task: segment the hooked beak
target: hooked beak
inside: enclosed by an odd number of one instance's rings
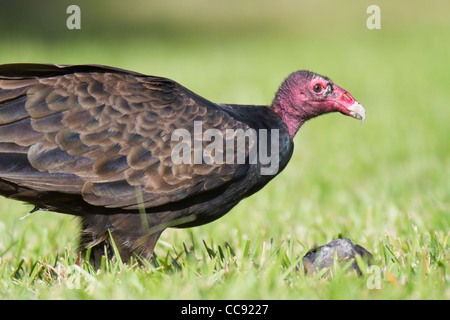
[[[352,105],[347,108],[348,111],[350,111],[350,116],[356,119],[360,119],[362,121],[360,122],[364,122],[366,116],[365,112],[365,108],[359,103],[356,100]]]
[[[365,119],[366,115],[364,107],[353,98],[350,93],[341,88],[335,85],[333,89],[333,95],[336,96],[330,100],[335,102],[336,107],[338,111],[345,115],[361,120],[362,123]]]

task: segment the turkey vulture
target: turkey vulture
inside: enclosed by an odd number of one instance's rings
[[[304,122],[322,114],[336,111],[360,120],[365,119],[365,109],[348,92],[337,86],[329,78],[307,71],[295,71],[282,84],[270,106],[237,105],[213,103],[169,79],[98,65],[6,64],[0,66],[0,195],[35,205],[34,210],[48,210],[77,216],[81,218],[80,250],[91,248],[91,256],[97,261],[106,250],[112,253],[111,234],[123,260],[127,260],[135,254],[150,259],[161,232],[168,227],[185,228],[208,223],[224,215],[243,199],[258,191],[285,168],[293,152],[293,137]],[[269,153],[277,163],[264,173],[271,165],[267,160]],[[246,134],[239,144],[239,132]],[[265,152],[265,158],[252,151]]]

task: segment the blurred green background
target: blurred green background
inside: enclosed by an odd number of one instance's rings
[[[244,201],[230,213],[216,222],[191,230],[197,238],[222,243],[226,241],[239,247],[242,241],[257,237],[280,242],[295,237],[302,245],[296,249],[299,255],[316,244],[324,244],[340,234],[366,247],[377,256],[386,237],[406,243],[419,234],[426,248],[433,235],[439,238],[447,256],[440,261],[448,268],[448,238],[450,227],[450,2],[437,0],[425,1],[287,1],[221,1],[193,0],[147,1],[139,0],[117,1],[107,0],[85,1],[20,1],[0,3],[0,63],[27,62],[70,64],[102,64],[172,78],[197,93],[214,102],[249,104],[269,104],[282,80],[293,71],[307,69],[329,77],[338,85],[346,89],[366,107],[367,117],[364,124],[337,114],[325,116],[304,125],[295,139],[296,149],[291,162],[283,173],[258,194]],[[24,220],[17,220],[31,207],[4,200],[0,201],[0,253],[4,252],[3,261],[7,261],[17,238],[24,238],[23,256],[47,256],[76,246],[76,221],[69,217],[50,213],[38,213]],[[223,295],[207,286],[205,291],[176,297],[287,298],[275,292],[259,293],[253,286],[230,289]],[[189,230],[169,230],[164,233],[157,250],[160,254],[189,240]],[[68,30],[66,8],[73,3],[81,8],[81,30]],[[365,10],[374,3],[381,8],[381,30],[369,30],[365,24],[370,15]],[[449,296],[448,274],[438,298]],[[423,297],[408,286],[408,293],[396,297]],[[389,270],[398,278],[405,272]]]

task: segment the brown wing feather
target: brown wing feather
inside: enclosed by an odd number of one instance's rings
[[[178,128],[187,129],[193,137],[194,120],[201,120],[204,130],[213,127],[224,132],[228,128],[249,129],[245,124],[236,120],[220,107],[194,94],[180,85],[168,79],[146,76],[117,69],[108,69],[97,66],[73,66],[20,65],[16,66],[0,66],[0,159],[0,178],[34,189],[49,191],[61,191],[71,193],[81,193],[87,202],[94,205],[134,209],[138,207],[136,188],[141,189],[145,207],[160,206],[218,186],[245,173],[237,164],[185,164],[175,165],[171,160],[171,152],[177,141],[171,141],[172,131]],[[21,165],[14,169],[6,165],[7,159],[20,154]]]

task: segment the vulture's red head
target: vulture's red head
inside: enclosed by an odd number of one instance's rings
[[[276,95],[273,104],[274,111],[283,119],[287,126],[291,137],[293,137],[304,122],[319,115],[331,112],[339,112],[357,119],[364,121],[365,117],[365,108],[355,100],[350,93],[334,84],[329,78],[307,71],[298,71],[293,73],[284,81]]]

